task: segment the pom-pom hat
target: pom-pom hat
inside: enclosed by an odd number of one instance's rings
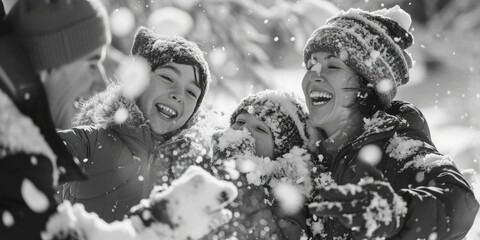
[[[256,94],[247,96],[246,98],[242,99],[240,104],[232,114],[230,120],[230,125],[234,124],[238,115],[242,113],[249,113],[255,116],[266,124],[270,129],[274,143],[274,154],[273,159],[281,156],[289,152],[294,146],[303,147],[308,143],[308,136],[306,130],[306,123],[308,116],[305,104],[300,98],[293,94],[275,90],[266,90]]]
[[[341,12],[328,20],[325,25],[315,30],[308,40],[304,49],[304,62],[307,66],[313,53],[321,51],[334,53],[350,67],[356,71],[372,85],[378,97],[380,108],[387,108],[396,94],[396,87],[405,84],[409,81],[409,70],[412,66],[411,56],[404,50],[413,44],[413,36],[408,32],[411,22],[410,15],[403,10],[397,6],[392,8],[369,12],[358,9],[351,9],[345,12]]]
[[[102,3],[98,0],[21,0],[16,3],[8,14],[6,18],[24,45],[29,56],[29,58],[36,71],[55,68],[74,61],[90,53],[96,49],[109,44],[111,40],[107,12]]]
[[[135,34],[133,45],[131,51],[132,55],[140,56],[147,60],[151,67],[152,71],[163,65],[172,62],[180,64],[184,64],[191,65],[197,68],[200,76],[196,76],[198,80],[201,89],[201,93],[197,101],[197,104],[194,110],[194,114],[197,111],[205,95],[208,90],[211,79],[208,64],[205,59],[201,50],[196,44],[181,37],[155,34],[152,30],[145,27],[140,27]]]

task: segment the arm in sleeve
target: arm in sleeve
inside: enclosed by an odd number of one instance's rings
[[[71,153],[75,157],[79,160],[83,169],[85,169],[85,165],[83,159],[87,159],[90,158],[92,150],[95,146],[98,136],[98,129],[87,126],[82,127],[77,127],[70,129],[57,132],[60,137],[64,142],[67,148]]]
[[[432,153],[424,156],[417,157],[418,161],[423,161],[423,166],[418,169],[410,170],[413,174],[410,175],[411,187],[401,189],[400,194],[408,204],[408,212],[403,226],[401,230],[393,239],[411,239],[437,237],[434,239],[461,239],[465,237],[472,225],[479,209],[479,205],[468,183],[459,172],[450,158],[436,153]]]

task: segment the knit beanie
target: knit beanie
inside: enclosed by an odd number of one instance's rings
[[[369,12],[358,9],[351,9],[345,12],[343,11],[328,20],[325,25],[315,30],[308,40],[304,49],[304,62],[306,66],[313,53],[321,51],[335,54],[371,84],[378,97],[380,108],[384,109],[389,106],[396,94],[396,87],[405,84],[409,81],[409,70],[412,66],[412,60],[409,54],[404,50],[413,44],[413,36],[408,32],[411,22],[410,15],[397,6],[392,8]]]
[[[36,71],[55,68],[78,59],[85,55],[102,46],[110,43],[111,37],[108,22],[108,15],[105,8],[99,0],[19,0],[12,8],[8,14],[7,19],[10,23],[24,45],[31,61]]]
[[[147,60],[151,67],[152,71],[165,64],[172,62],[180,64],[184,64],[191,65],[197,68],[200,76],[195,76],[198,82],[201,90],[194,112],[195,113],[198,109],[209,87],[211,80],[208,65],[203,55],[203,53],[196,44],[181,37],[155,34],[152,30],[145,27],[140,27],[135,34],[133,45],[131,51],[132,55],[140,56]]]
[[[276,90],[265,90],[253,95],[250,95],[243,99],[231,116],[230,121],[230,125],[234,124],[238,115],[242,113],[249,113],[255,116],[269,127],[272,134],[274,145],[273,153],[274,153],[273,159],[280,157],[289,152],[294,146],[303,147],[308,143],[308,136],[306,132],[306,123],[308,115],[305,104],[300,98],[292,93],[288,93]]]

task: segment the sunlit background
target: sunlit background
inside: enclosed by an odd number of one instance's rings
[[[480,10],[480,0],[426,0],[418,1],[392,0],[388,1],[370,0],[299,0],[144,0],[102,0],[110,13],[113,40],[105,65],[110,79],[115,79],[115,68],[124,56],[129,53],[134,33],[138,26],[148,26],[160,34],[179,35],[198,43],[205,53],[213,75],[213,82],[206,100],[207,106],[229,113],[243,96],[266,89],[281,89],[295,92],[302,95],[301,80],[305,71],[302,66],[302,50],[308,36],[328,18],[339,11],[354,7],[370,10],[399,5],[412,16],[413,23],[411,29],[416,41],[409,50],[416,62],[408,84],[399,88],[397,98],[411,102],[420,108],[428,120],[434,142],[441,152],[451,156],[461,170],[470,169],[480,170]],[[476,229],[472,230],[468,239],[480,239],[480,224],[477,217]],[[3,0],[7,11],[15,1]]]

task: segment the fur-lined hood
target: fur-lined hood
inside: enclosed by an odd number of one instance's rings
[[[115,115],[119,109],[125,109],[128,113],[128,118],[121,124],[125,124],[128,126],[137,127],[146,123],[147,121],[138,107],[134,99],[128,99],[122,96],[121,91],[121,85],[110,85],[106,90],[95,95],[89,99],[80,103],[79,110],[75,117],[74,116],[73,126],[83,126],[90,125],[99,126],[105,128],[111,126],[116,125]]]

